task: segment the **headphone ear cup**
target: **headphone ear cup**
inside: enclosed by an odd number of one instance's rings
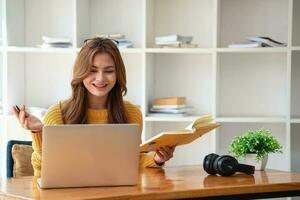
[[[219,157],[214,161],[213,166],[214,170],[219,174],[222,176],[230,176],[234,174],[235,172],[234,166],[238,164],[238,161],[233,157],[228,155],[224,155]]]
[[[214,175],[218,172],[215,171],[213,166],[215,159],[219,157],[219,155],[212,153],[207,155],[206,155],[203,161],[203,166],[204,170],[209,174]]]

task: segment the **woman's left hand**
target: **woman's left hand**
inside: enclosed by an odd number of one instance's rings
[[[154,161],[155,161],[157,165],[162,165],[167,161],[173,157],[173,153],[175,149],[176,146],[164,146],[166,147],[162,147],[158,149],[157,149],[154,157]]]

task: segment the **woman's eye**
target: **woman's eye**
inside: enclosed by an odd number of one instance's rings
[[[113,73],[115,71],[113,70],[110,70],[105,72],[109,73]]]
[[[97,70],[92,70],[89,72],[97,72]]]

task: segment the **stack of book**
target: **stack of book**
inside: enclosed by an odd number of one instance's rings
[[[249,37],[247,39],[246,37],[247,41],[239,43],[230,44],[229,47],[230,48],[247,48],[264,47],[285,47],[287,46],[286,43],[283,43],[275,40],[269,37],[256,36],[254,37]]]
[[[179,117],[183,117],[189,115],[191,111],[191,107],[186,105],[186,98],[184,97],[169,97],[165,98],[158,98],[153,100],[153,103],[151,108],[150,109],[150,116],[156,116]]]
[[[193,37],[191,36],[173,35],[168,35],[164,36],[159,36],[155,37],[155,43],[158,47],[165,48],[163,47],[180,48],[193,48],[197,47],[197,45],[191,43],[193,39]]]
[[[62,38],[50,37],[44,36],[42,37],[43,43],[40,47],[45,48],[68,48],[72,47],[72,42],[71,38]]]
[[[129,48],[133,47],[133,43],[127,39],[126,38],[124,34],[116,33],[112,33],[114,34],[103,34],[97,35],[97,37],[106,38],[108,38],[114,40],[118,42],[118,44],[117,44],[119,48]]]

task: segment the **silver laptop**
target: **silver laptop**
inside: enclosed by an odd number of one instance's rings
[[[139,146],[141,142],[140,127],[136,124],[115,124],[89,125],[71,125],[45,126],[43,129],[42,154],[42,161],[41,178],[38,182],[41,188],[81,187],[100,186],[109,186],[132,185],[137,184],[138,179],[139,157]]]

